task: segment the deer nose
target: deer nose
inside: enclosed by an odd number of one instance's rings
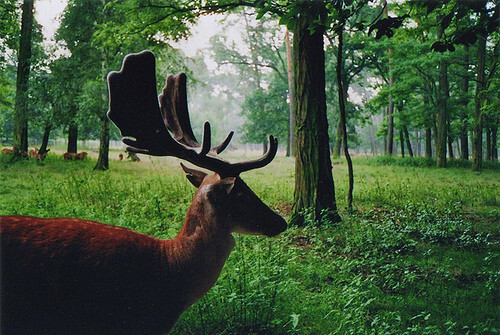
[[[267,230],[263,233],[267,236],[272,237],[277,235],[286,230],[287,226],[286,222],[280,215],[276,214],[272,221],[272,223],[266,226]]]

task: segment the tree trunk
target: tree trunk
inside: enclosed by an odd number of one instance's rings
[[[469,65],[469,55],[468,57],[469,50],[469,46],[465,46],[465,60],[464,58],[465,66],[465,72],[460,84],[463,96],[465,97],[462,100],[462,106],[460,116],[461,125],[460,128],[460,147],[461,151],[460,154],[460,158],[464,160],[469,160],[468,139],[468,129],[467,125],[468,121],[467,108],[465,108],[468,102],[467,96],[469,87],[469,78],[467,77],[467,73]]]
[[[47,149],[50,132],[52,127],[52,123],[50,122],[48,122],[45,127],[41,145],[40,149],[38,151],[39,154],[42,155],[48,151]]]
[[[337,127],[336,132],[334,145],[333,152],[333,157],[335,158],[339,158],[340,156],[342,144],[342,125],[340,119],[339,120],[337,123]]]
[[[404,141],[404,136],[403,131],[401,128],[399,132],[400,137],[400,141],[401,153],[402,158],[404,158],[405,154],[404,146],[405,142]]]
[[[22,7],[22,18],[18,57],[18,61],[16,85],[16,93],[14,111],[14,125],[13,138],[14,154],[20,156],[28,151],[28,123],[27,119],[28,103],[28,96],[29,78],[31,63],[31,58],[32,54],[31,49],[32,41],[33,14],[34,0],[24,0]]]
[[[451,131],[450,126],[448,121],[448,136],[447,140],[448,144],[448,156],[450,159],[454,159],[453,144],[454,139],[453,138],[450,134],[451,134]]]
[[[101,129],[99,151],[98,159],[94,170],[99,170],[103,171],[109,169],[109,152],[110,130],[110,121],[107,116],[107,112],[103,112],[103,115],[100,117],[101,121]],[[101,73],[102,77],[101,78],[103,82],[106,82],[108,65],[108,59],[107,54],[103,49],[102,54]],[[107,92],[103,92],[102,97],[103,109],[109,105],[109,98]],[[106,0],[102,0],[104,5],[106,4]]]
[[[437,167],[446,167],[447,130],[447,102],[449,93],[448,90],[448,79],[447,72],[448,68],[446,60],[440,59],[438,66],[439,75],[438,84],[438,103],[436,117],[437,128],[436,139],[436,157]],[[442,28],[439,24],[437,35],[439,40],[443,32]]]
[[[425,157],[429,159],[433,158],[432,157],[432,132],[430,127],[425,129]]]
[[[323,29],[317,28],[312,34],[307,19],[309,13],[298,18],[293,37],[294,94],[294,105],[296,138],[295,147],[295,181],[294,202],[290,223],[300,225],[304,223],[304,211],[311,210],[316,220],[320,219],[325,213],[332,222],[337,222],[341,220],[337,210],[329,149],[328,126],[326,111],[325,76],[325,64],[323,38]],[[320,11],[325,11],[323,3],[315,3]]]
[[[101,170],[101,171],[109,169],[109,145],[110,137],[109,133],[110,129],[110,121],[105,114],[101,119],[101,129],[100,140],[99,153],[97,163],[93,170]]]
[[[473,143],[474,148],[472,169],[479,172],[482,168],[482,133],[483,129],[482,122],[482,111],[481,109],[484,97],[483,96],[483,92],[485,88],[485,64],[486,46],[487,32],[478,33],[477,48],[477,62],[475,102],[474,136]],[[480,15],[480,21],[484,22],[487,17],[484,9]]]
[[[70,153],[77,153],[78,130],[78,125],[77,125],[73,123],[69,126],[68,131],[68,137],[67,152]]]
[[[498,146],[497,148],[498,123],[497,124],[497,125],[492,128],[492,160],[498,160]]]
[[[408,151],[409,156],[412,158],[414,157],[414,156],[410,139],[408,130],[406,125],[404,125],[403,128],[404,136],[406,144]]]
[[[289,137],[288,156],[294,157],[294,115],[293,108],[294,94],[293,90],[294,88],[293,79],[292,56],[291,46],[290,41],[289,32],[287,29],[285,39],[286,43],[287,57],[288,84],[289,88]]]
[[[387,136],[387,148],[386,152],[389,156],[393,154],[394,130],[394,116],[393,118],[394,110],[394,101],[391,92],[389,95],[389,104],[387,112],[388,131]],[[392,89],[394,82],[394,77],[392,73],[392,58],[391,54],[393,53],[393,49],[389,47],[388,51],[389,55],[389,76],[390,74],[389,83],[389,88]],[[387,1],[384,0],[384,18],[388,18],[388,12]]]
[[[376,156],[377,154],[377,145],[375,137],[375,133],[373,123],[373,118],[374,117],[370,116],[371,124],[369,124],[369,128],[370,136],[371,143],[372,155]]]
[[[491,139],[492,141],[491,135],[492,131],[491,133],[490,121],[489,119],[485,114],[485,119],[486,127],[485,125],[486,143],[486,160],[489,161],[492,159],[492,146]]]
[[[350,212],[352,212],[353,192],[354,182],[352,161],[349,153],[348,146],[347,127],[347,123],[345,105],[346,93],[349,87],[345,87],[342,79],[343,67],[343,31],[344,27],[340,24],[338,31],[338,45],[337,64],[336,68],[337,76],[337,81],[339,97],[340,121],[342,128],[342,143],[344,150],[344,154],[347,162],[348,168],[349,185],[348,194],[348,208]]]
[[[421,156],[421,132],[418,130],[415,131],[416,145],[416,156],[419,157]]]

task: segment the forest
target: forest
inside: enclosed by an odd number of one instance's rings
[[[500,165],[498,158],[500,115],[500,5],[494,0],[299,0],[204,0],[182,1],[158,0],[59,0],[65,8],[54,20],[41,24],[38,7],[56,0],[5,0],[0,3],[0,215],[26,215],[42,217],[73,217],[125,227],[159,238],[173,238],[180,229],[195,191],[181,172],[176,159],[126,153],[119,128],[106,116],[109,108],[108,73],[121,69],[125,56],[150,49],[156,57],[156,91],[161,94],[168,74],[186,73],[189,114],[195,138],[203,138],[204,121],[210,121],[213,143],[220,143],[231,130],[235,134],[223,157],[233,161],[257,157],[269,150],[269,134],[279,139],[277,158],[265,169],[243,173],[243,178],[265,204],[286,219],[290,227],[276,238],[237,235],[236,245],[219,278],[209,293],[184,313],[171,333],[182,334],[489,334],[500,332]],[[56,27],[53,36],[47,36],[45,24]]]

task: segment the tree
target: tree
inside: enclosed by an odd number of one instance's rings
[[[236,45],[227,39],[224,33],[214,36],[211,40],[214,52],[214,58],[221,70],[228,69],[233,73],[236,68],[240,78],[239,93],[245,96],[245,101],[242,106],[242,114],[246,119],[241,129],[243,133],[243,139],[252,143],[262,143],[266,152],[268,141],[268,135],[272,134],[281,139],[289,139],[289,121],[287,97],[288,91],[287,65],[285,59],[285,42],[283,38],[283,32],[279,27],[276,20],[271,19],[267,21],[256,21],[253,17],[257,13],[248,11],[239,11],[225,18],[224,23],[228,29],[237,22],[245,22],[244,28],[241,33],[241,41]]]
[[[18,60],[15,103],[14,110],[14,124],[13,145],[15,149],[15,154],[20,155],[28,151],[28,121],[27,117],[28,103],[28,89],[29,85],[28,81],[29,77],[31,62],[31,52],[33,21],[33,16],[34,0],[24,0],[22,7],[22,20],[19,44]]]
[[[437,28],[442,29],[442,34],[438,35],[438,39],[431,47],[432,50],[439,52],[456,51],[455,45],[463,45],[467,46],[476,44],[476,60],[477,64],[476,69],[476,80],[474,122],[473,155],[473,170],[481,170],[483,157],[483,117],[482,108],[484,101],[484,92],[488,85],[485,75],[486,53],[486,46],[488,37],[494,32],[498,30],[498,16],[500,12],[500,4],[486,0],[469,2],[459,1],[450,1],[449,3],[427,2],[411,2],[418,7],[424,8],[428,14],[435,11],[440,18]]]
[[[290,6],[288,16],[292,13],[299,18],[286,22],[293,35],[294,100],[295,122],[295,188],[291,222],[300,225],[304,222],[304,209],[312,209],[315,219],[320,219],[325,213],[327,218],[335,222],[341,220],[337,210],[329,149],[328,126],[326,111],[325,76],[325,58],[323,41],[328,13],[325,4],[321,2],[299,2]]]

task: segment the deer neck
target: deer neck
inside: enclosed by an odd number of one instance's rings
[[[183,227],[179,234],[173,239],[164,241],[165,256],[169,270],[167,275],[171,277],[181,276],[179,283],[190,283],[178,288],[181,291],[188,288],[184,294],[186,301],[186,308],[204,295],[215,283],[229,255],[235,244],[234,238],[224,222],[219,222],[225,218],[217,218],[215,215],[207,214],[207,204],[201,203],[190,208],[187,214],[185,222]]]

